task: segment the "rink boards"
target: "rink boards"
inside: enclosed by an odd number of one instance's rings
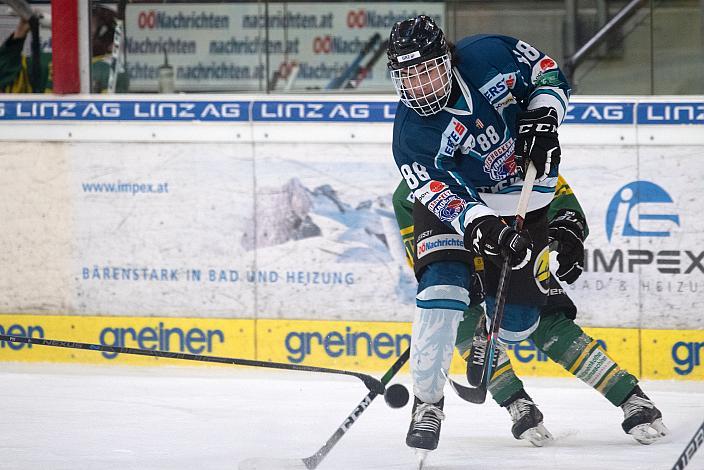
[[[0,334],[90,343],[112,346],[260,360],[382,373],[410,344],[411,324],[406,322],[369,322],[235,319],[102,317],[15,315],[0,315]],[[645,379],[673,379],[704,380],[704,333],[699,330],[644,330],[621,328],[585,328],[586,332],[602,343],[607,352],[620,366]],[[0,342],[0,361],[57,362],[130,365],[189,364],[178,360],[4,342]],[[567,372],[552,362],[529,341],[510,346],[509,352],[514,369],[522,376],[569,376]],[[456,353],[451,372],[464,374],[464,362]]]
[[[391,204],[391,195],[400,178],[389,148],[396,103],[389,97],[236,97],[198,95],[159,98],[131,97],[48,98],[10,97],[0,101],[0,185],[8,196],[0,204],[0,289],[0,312],[81,315],[306,319],[310,320],[411,321],[416,283],[407,265]],[[574,97],[560,133],[564,156],[561,170],[585,209],[590,229],[584,275],[567,290],[580,308],[580,321],[586,326],[661,329],[704,329],[704,218],[700,217],[701,176],[704,172],[704,100]]]
[[[33,332],[51,338],[110,343],[124,341],[143,348],[179,348],[195,354],[231,355],[303,363],[334,364],[356,369],[381,371],[404,343],[414,311],[415,280],[407,265],[390,200],[400,176],[391,156],[390,139],[396,103],[391,96],[177,96],[63,97],[5,95],[0,103],[0,184],[7,196],[0,201],[0,309],[4,331],[19,335],[40,320]],[[630,369],[645,377],[702,379],[701,356],[704,337],[704,220],[701,216],[701,179],[704,174],[704,97],[574,97],[560,134],[563,153],[562,173],[582,203],[590,226],[584,275],[566,290],[579,308],[578,322],[608,342],[608,350]],[[112,363],[154,361],[137,357],[111,359],[89,352],[32,348],[1,344],[1,360],[76,360]],[[514,362],[522,373],[555,374],[548,361],[525,344],[514,349]]]

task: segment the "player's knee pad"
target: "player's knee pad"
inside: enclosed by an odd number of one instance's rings
[[[504,342],[509,344],[518,343],[528,338],[538,327],[540,320],[540,308],[536,306],[513,304],[504,304],[503,318],[499,330],[499,339]],[[494,313],[496,298],[487,296],[486,300],[487,312],[487,328],[490,328]]]

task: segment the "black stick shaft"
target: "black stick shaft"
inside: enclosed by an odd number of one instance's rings
[[[381,37],[380,33],[375,33],[365,45],[363,46],[358,55],[342,74],[332,80],[326,85],[325,89],[332,90],[340,88],[350,77],[354,77],[358,69],[360,64],[366,55],[368,55],[376,43],[380,41]]]
[[[496,346],[503,317],[504,309],[512,268],[508,257],[506,257],[503,263],[498,284],[495,309],[488,338],[488,347],[485,355],[484,370],[484,382],[488,387],[493,373],[493,360]],[[522,190],[519,199],[515,220],[515,229],[520,232],[522,230],[530,196],[535,181],[536,171],[534,164],[530,163],[525,175]]]
[[[348,416],[322,447],[316,453],[309,457],[302,459],[306,467],[311,470],[316,468],[335,445],[368,407],[378,394],[371,390],[367,395]],[[410,346],[394,363],[381,379],[385,387],[390,381],[409,359],[410,351]]]
[[[498,341],[499,330],[502,322],[505,303],[508,291],[507,286],[510,280],[511,270],[510,262],[507,256],[503,263],[498,284],[496,303],[490,331],[488,336],[489,346],[486,353],[484,366],[486,371],[484,378],[484,382],[488,388],[493,372],[493,359],[495,352],[496,345]]]
[[[338,369],[254,360],[201,355],[186,353],[144,349],[75,342],[40,338],[33,338],[18,336],[0,335],[0,341],[46,346],[116,353],[158,357],[173,359],[247,366],[287,370],[313,372],[352,376],[361,380],[370,391],[379,394],[383,394],[385,389],[384,384],[380,381],[366,374]]]
[[[694,455],[698,448],[702,447],[704,444],[704,421],[694,435],[672,468],[672,470],[683,470],[688,464]]]

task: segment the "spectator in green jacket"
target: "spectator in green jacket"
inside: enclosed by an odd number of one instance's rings
[[[7,93],[29,93],[38,92],[51,93],[53,88],[52,73],[52,57],[50,53],[44,52],[40,53],[39,64],[39,76],[36,81],[38,90],[34,89],[30,76],[32,69],[33,59],[22,54],[26,38],[30,30],[29,22],[21,18],[15,30],[4,42],[0,47],[0,92]],[[91,93],[103,93],[107,91],[115,26],[116,13],[112,10],[103,6],[93,5],[91,12]],[[125,93],[128,89],[128,77],[126,73],[120,73],[117,78],[116,91]],[[57,43],[52,47],[61,47]]]

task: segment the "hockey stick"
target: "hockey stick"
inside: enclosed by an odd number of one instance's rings
[[[381,38],[380,33],[375,33],[370,39],[362,48],[355,59],[339,76],[332,79],[324,88],[328,90],[341,88],[342,84],[346,82],[350,77],[354,77],[360,64],[364,58],[372,49]]]
[[[672,470],[683,470],[688,464],[698,449],[704,445],[704,421],[689,442],[687,446],[680,456],[675,464],[673,465]]]
[[[125,31],[125,13],[127,0],[119,0],[117,15],[115,22],[114,34],[108,81],[107,92],[113,95],[116,91],[118,78],[119,74],[124,72],[125,54],[123,46]]]
[[[505,257],[500,276],[497,291],[497,302],[488,339],[489,343],[487,349],[484,366],[486,369],[486,374],[484,374],[484,383],[489,384],[493,371],[493,361],[500,328],[503,317],[505,303],[507,295],[507,286],[509,282],[512,268],[510,264],[509,257]],[[531,162],[527,169],[517,207],[514,226],[516,230],[520,232],[522,230],[529,200],[536,177],[536,168]]]
[[[285,84],[283,91],[285,92],[289,92],[293,86],[297,78],[297,76],[300,70],[300,66],[295,60],[292,64],[292,66],[287,78]]]
[[[32,63],[31,67],[29,80],[33,93],[43,93],[44,91],[41,87],[41,51],[40,28],[39,17],[33,14],[28,20],[32,37],[31,50]]]
[[[486,397],[486,389],[493,373],[493,360],[498,339],[499,330],[503,316],[504,307],[507,294],[507,286],[510,278],[511,268],[509,259],[507,256],[503,262],[498,284],[495,309],[490,331],[488,337],[488,343],[482,370],[482,381],[478,387],[468,387],[452,381],[450,383],[453,389],[461,398],[473,403],[481,403],[472,399],[480,399],[482,392]],[[535,180],[536,174],[535,166],[531,163],[526,172],[516,212],[515,227],[518,232],[522,229],[530,197]]]
[[[262,458],[248,459],[241,462],[238,467],[239,470],[259,470],[275,468],[300,469],[306,469],[311,470],[317,467],[331,450],[368,407],[378,394],[371,390],[364,399],[359,403],[330,437],[323,446],[311,456],[301,459],[266,459]],[[394,363],[381,379],[381,383],[387,385],[390,381],[409,359],[410,351],[410,346]]]
[[[35,13],[27,2],[23,0],[1,0],[6,4],[11,7],[14,12],[20,17],[26,21],[29,21],[32,16],[35,16]]]
[[[385,390],[384,383],[366,374],[343,370],[301,365],[235,358],[200,355],[185,353],[114,346],[66,341],[5,335],[0,333],[0,342],[4,341],[37,345],[106,352],[158,357],[182,360],[217,363],[288,370],[314,372],[352,376],[361,380],[370,391],[379,394],[383,394]]]
[[[388,46],[388,39],[382,42],[369,59],[363,66],[359,67],[355,74],[348,78],[343,85],[342,88],[357,88],[367,76],[371,70],[378,61],[381,56],[385,53]]]
[[[289,63],[282,63],[279,68],[279,69],[274,72],[272,78],[269,82],[269,91],[275,91],[280,80],[285,80],[283,91],[288,92],[292,87],[297,77],[300,67],[296,60]]]

